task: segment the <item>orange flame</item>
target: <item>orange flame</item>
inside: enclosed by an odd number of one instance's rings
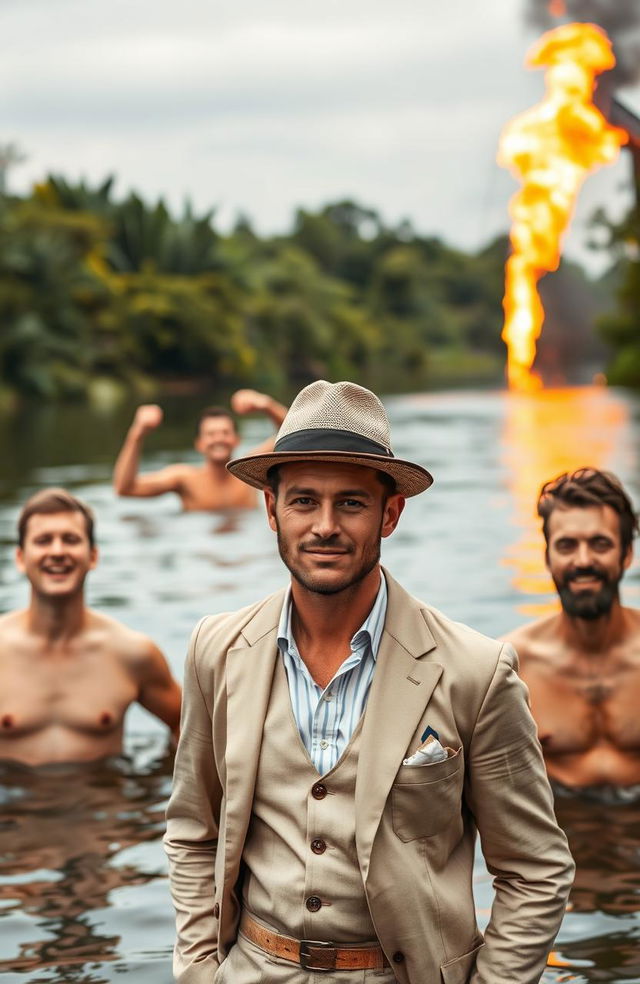
[[[566,6],[564,0],[550,0],[548,7],[550,14],[554,17],[558,18],[566,15]]]
[[[570,220],[579,189],[587,175],[601,165],[613,162],[628,137],[625,131],[610,126],[592,101],[596,75],[613,67],[615,63],[610,41],[603,30],[591,23],[570,23],[549,31],[529,50],[526,63],[530,67],[548,66],[545,74],[546,92],[542,101],[510,122],[501,135],[498,163],[510,170],[523,186],[510,201],[512,254],[507,262],[504,302],[505,322],[502,336],[508,347],[507,375],[510,387],[524,392],[538,389],[542,384],[538,376],[531,371],[544,318],[544,312],[536,284],[545,272],[556,270],[560,261],[561,240]]]

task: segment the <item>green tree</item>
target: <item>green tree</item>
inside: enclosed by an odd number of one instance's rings
[[[613,351],[613,357],[607,371],[610,383],[640,388],[640,184],[636,183],[634,203],[622,221],[618,224],[609,222],[603,212],[596,213],[595,223],[606,235],[605,245],[612,260],[612,270],[618,283],[617,296],[618,306],[616,311],[602,316],[599,320],[600,334]]]
[[[0,208],[0,375],[6,386],[25,393],[52,398],[82,395],[93,366],[92,333],[99,333],[101,317],[109,303],[108,292],[98,277],[91,272],[85,261],[103,233],[101,221],[81,213],[72,220],[67,214],[40,209],[34,202],[5,203]]]

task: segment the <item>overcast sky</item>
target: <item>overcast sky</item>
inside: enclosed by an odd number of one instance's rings
[[[133,188],[149,199],[162,194],[176,207],[188,196],[200,210],[215,206],[220,227],[227,228],[239,211],[247,213],[261,232],[285,231],[297,205],[312,208],[346,196],[377,209],[389,223],[408,216],[422,233],[440,235],[452,244],[474,249],[508,226],[507,201],[516,183],[494,163],[499,132],[507,121],[542,97],[542,77],[522,66],[526,51],[534,36],[524,23],[520,0],[394,0],[322,0],[237,0],[225,4],[205,0],[0,0],[0,35],[4,40],[0,71],[0,143],[16,141],[28,158],[8,176],[11,190],[23,191],[50,171],[95,182],[115,172],[118,192]],[[600,204],[619,211],[629,199],[630,161],[624,159],[590,179],[583,190],[575,226],[566,243],[567,253],[583,258],[584,219]],[[632,107],[640,111],[637,89],[626,97]]]

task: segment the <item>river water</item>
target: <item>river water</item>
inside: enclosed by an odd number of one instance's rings
[[[555,609],[555,596],[544,569],[542,543],[533,505],[541,482],[565,470],[588,464],[617,471],[639,504],[640,403],[625,392],[582,387],[521,396],[499,392],[450,392],[386,398],[397,454],[425,464],[437,478],[432,490],[408,503],[398,531],[383,545],[383,561],[410,591],[453,616],[491,635],[500,635],[524,620]],[[6,984],[41,984],[45,982],[169,984],[173,923],[161,837],[172,768],[161,726],[136,706],[128,715],[125,756],[107,766],[30,769],[0,765],[0,971]],[[110,488],[111,466],[128,422],[129,407],[116,412],[68,408],[38,408],[0,422],[3,473],[0,488],[0,611],[26,604],[27,590],[12,560],[15,519],[24,497],[43,485],[65,485],[96,509],[101,559],[88,584],[88,602],[154,637],[181,678],[186,641],[194,624],[203,614],[236,609],[284,584],[283,569],[261,510],[234,516],[182,515],[172,495],[154,500],[120,500]],[[578,864],[578,878],[544,982],[640,982],[640,804],[614,807],[572,798],[557,801],[557,809]],[[166,404],[166,425],[149,440],[143,464],[150,469],[174,460],[197,460],[191,446],[193,420],[202,402],[175,398]],[[491,902],[491,881],[479,858],[474,882],[480,921],[485,924]],[[267,436],[268,426],[258,419],[243,422],[243,450]],[[633,566],[624,580],[623,601],[640,606],[640,576]]]

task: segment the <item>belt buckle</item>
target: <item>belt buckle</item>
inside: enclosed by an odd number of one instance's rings
[[[336,969],[337,959],[337,948],[333,942],[307,940],[300,941],[299,958],[300,965],[302,969],[314,971],[328,971]],[[333,950],[331,962],[326,962],[321,965],[312,962],[314,959],[313,950],[320,950],[330,958],[328,951]],[[316,956],[315,959],[323,959]]]

